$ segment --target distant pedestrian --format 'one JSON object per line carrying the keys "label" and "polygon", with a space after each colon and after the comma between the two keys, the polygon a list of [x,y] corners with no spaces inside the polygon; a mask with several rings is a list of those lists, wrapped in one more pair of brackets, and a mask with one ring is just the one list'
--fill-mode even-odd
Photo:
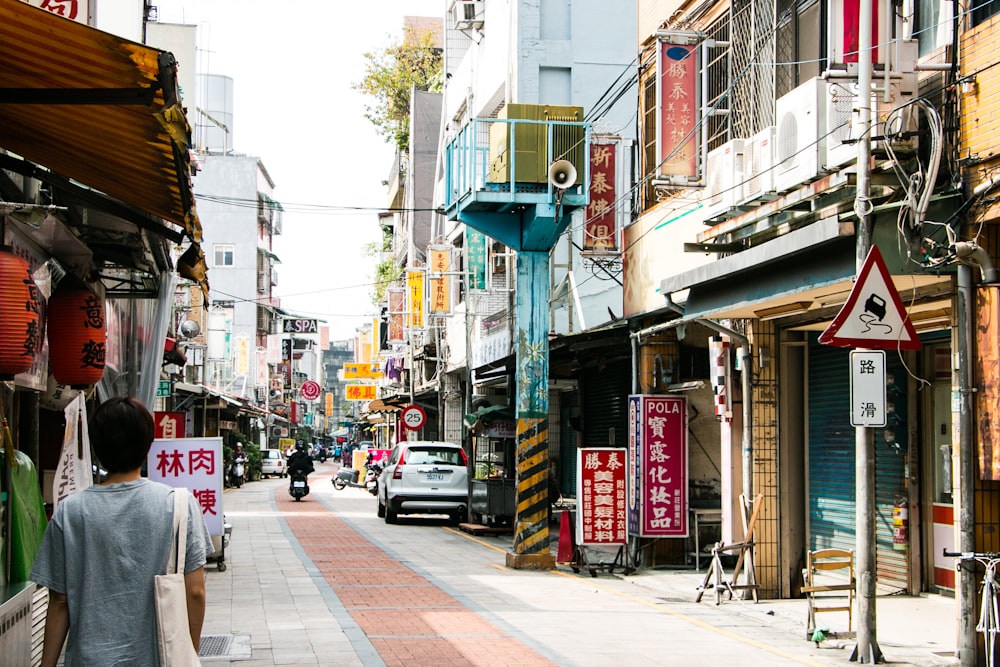
{"label": "distant pedestrian", "polygon": [[[174,488],[141,477],[141,468],[154,438],[154,423],[150,412],[136,398],[118,397],[105,401],[91,416],[89,432],[95,456],[108,473],[105,481],[61,500],[48,526],[30,578],[50,591],[41,665],[55,667],[66,642],[65,667],[100,665],[158,666],[153,582],[155,575],[166,572],[172,529]],[[193,645],[198,649],[206,602],[204,564],[214,548],[198,502],[190,497],[185,576],[189,625]]]}

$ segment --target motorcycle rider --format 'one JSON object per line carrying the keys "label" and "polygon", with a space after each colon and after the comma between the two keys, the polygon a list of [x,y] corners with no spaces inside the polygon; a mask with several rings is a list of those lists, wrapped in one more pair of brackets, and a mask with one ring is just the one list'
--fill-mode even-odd
{"label": "motorcycle rider", "polygon": [[245,476],[245,470],[247,458],[241,444],[237,444],[234,451],[230,471],[230,480],[232,485],[237,487],[241,486]]}
{"label": "motorcycle rider", "polygon": [[306,446],[304,442],[298,441],[295,447],[295,451],[288,457],[287,470],[290,476],[299,471],[304,475],[314,472],[314,468],[312,460],[308,454]]}

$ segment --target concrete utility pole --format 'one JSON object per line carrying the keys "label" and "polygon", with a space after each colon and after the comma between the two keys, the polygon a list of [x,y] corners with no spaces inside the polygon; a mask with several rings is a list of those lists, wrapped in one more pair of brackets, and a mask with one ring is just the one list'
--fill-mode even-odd
{"label": "concrete utility pole", "polygon": [[[875,469],[874,433],[869,427],[857,426],[856,431],[856,557],[858,618],[857,643],[850,660],[870,664],[884,661],[876,637],[876,564],[875,491],[874,487]],[[858,220],[856,243],[856,275],[860,275],[871,247],[870,159],[871,155],[870,137],[872,112],[872,3],[861,2],[859,6],[858,73],[857,111],[858,115],[858,130],[857,189],[854,207]]]}

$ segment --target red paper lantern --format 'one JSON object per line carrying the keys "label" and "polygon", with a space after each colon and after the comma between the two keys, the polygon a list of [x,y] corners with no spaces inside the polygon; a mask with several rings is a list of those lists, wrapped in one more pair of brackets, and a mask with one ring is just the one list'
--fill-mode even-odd
{"label": "red paper lantern", "polygon": [[27,262],[13,254],[9,246],[1,246],[0,251],[0,380],[12,380],[15,375],[29,370],[41,345],[41,318],[42,300]]}
{"label": "red paper lantern", "polygon": [[58,286],[49,301],[47,311],[47,325],[50,343],[50,371],[56,381],[74,388],[81,388],[98,382],[104,374],[106,343],[105,314],[103,301],[86,285],[72,278],[65,278]]}

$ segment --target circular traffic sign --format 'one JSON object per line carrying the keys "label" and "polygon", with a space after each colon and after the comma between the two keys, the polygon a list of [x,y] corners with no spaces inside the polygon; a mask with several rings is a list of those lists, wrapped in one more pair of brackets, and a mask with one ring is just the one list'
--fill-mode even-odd
{"label": "circular traffic sign", "polygon": [[421,429],[426,420],[426,413],[424,409],[417,405],[407,405],[402,411],[401,416],[401,420],[404,426],[409,429],[414,430]]}
{"label": "circular traffic sign", "polygon": [[308,380],[303,383],[300,387],[300,394],[302,398],[308,401],[312,401],[318,399],[321,393],[321,386],[316,381]]}

